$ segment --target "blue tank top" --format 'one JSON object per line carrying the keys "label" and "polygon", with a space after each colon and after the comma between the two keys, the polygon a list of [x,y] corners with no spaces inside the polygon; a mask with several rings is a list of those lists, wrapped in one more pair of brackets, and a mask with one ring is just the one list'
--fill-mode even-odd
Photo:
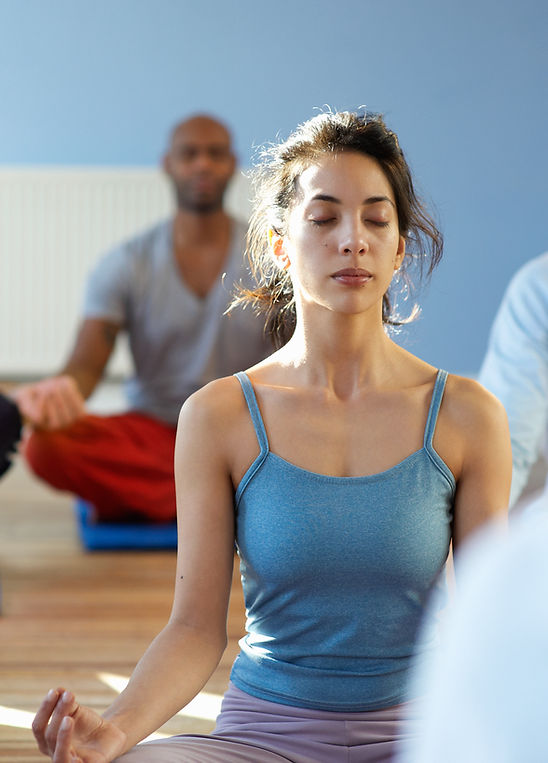
{"label": "blue tank top", "polygon": [[246,631],[230,675],[235,685],[253,696],[278,703],[321,710],[356,712],[393,706],[405,700],[408,674],[424,606],[434,587],[446,585],[441,574],[449,551],[455,480],[450,470],[433,448],[432,441],[447,374],[439,370],[434,388],[424,435],[423,447],[390,469],[377,474],[355,477],[337,477],[318,474],[295,466],[269,450],[268,439],[251,382],[244,372],[235,374],[241,383],[261,450],[242,479],[235,494],[236,537],[247,614]]}

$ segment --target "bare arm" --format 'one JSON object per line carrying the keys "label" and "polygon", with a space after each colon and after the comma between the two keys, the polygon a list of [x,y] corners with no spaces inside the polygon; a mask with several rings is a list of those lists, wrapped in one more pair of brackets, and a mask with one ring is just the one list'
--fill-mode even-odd
{"label": "bare arm", "polygon": [[74,379],[82,396],[87,399],[91,394],[102,377],[106,365],[114,349],[116,339],[120,326],[108,320],[97,318],[87,318],[80,325],[72,351],[64,367],[58,375],[69,375]]}
{"label": "bare arm", "polygon": [[84,400],[92,393],[102,376],[106,365],[113,351],[119,326],[107,320],[96,318],[88,318],[83,321],[79,329],[75,343],[67,362],[59,374],[32,384],[24,385],[15,390],[12,395],[23,417],[34,426],[49,429],[57,429],[67,426],[84,413]]}
{"label": "bare arm", "polygon": [[226,645],[226,622],[233,567],[234,541],[233,493],[225,444],[226,422],[221,395],[206,388],[189,399],[183,407],[179,421],[175,458],[179,533],[179,546],[174,601],[169,622],[151,644],[139,662],[127,687],[105,713],[102,720],[86,708],[80,707],[71,695],[67,702],[53,698],[40,709],[35,734],[43,752],[53,756],[57,742],[61,720],[66,715],[73,715],[72,743],[74,749],[84,748],[91,736],[99,740],[96,748],[110,755],[104,760],[111,760],[157,729],[192,699],[202,688],[218,664]]}
{"label": "bare arm", "polygon": [[[130,746],[157,728],[185,705],[199,692],[218,664],[226,645],[226,619],[232,577],[234,546],[234,524],[231,482],[223,449],[219,447],[220,428],[200,406],[197,395],[184,405],[179,422],[175,458],[175,471],[178,502],[179,548],[173,609],[168,625],[155,640],[138,665],[128,687],[105,715],[127,733]],[[143,703],[142,697],[154,695],[154,701]]]}
{"label": "bare arm", "polygon": [[455,551],[472,534],[485,523],[496,518],[506,522],[512,470],[512,456],[507,418],[503,407],[497,399],[478,384],[469,380],[459,380],[457,392],[458,398],[452,406],[452,414],[459,423],[458,428],[460,444],[460,464],[454,511],[453,534],[453,544]]}

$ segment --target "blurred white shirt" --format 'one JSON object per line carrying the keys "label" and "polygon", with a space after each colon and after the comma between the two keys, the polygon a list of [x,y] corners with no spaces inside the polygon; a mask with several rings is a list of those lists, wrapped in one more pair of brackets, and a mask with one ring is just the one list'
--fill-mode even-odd
{"label": "blurred white shirt", "polygon": [[[548,252],[525,264],[512,278],[504,296],[492,327],[487,353],[478,378],[483,385],[499,398],[507,412],[512,443],[513,463],[513,473],[510,506],[514,505],[523,490],[532,467],[544,446],[548,430]],[[536,508],[543,508],[548,514],[548,490],[536,502]]]}
{"label": "blurred white shirt", "polygon": [[457,589],[456,598],[447,616],[439,651],[416,667],[412,695],[418,696],[419,734],[405,746],[397,763],[547,763],[548,755],[548,556],[546,550],[548,519],[544,514],[530,514],[514,520],[507,535],[490,528],[468,544],[456,560]]}

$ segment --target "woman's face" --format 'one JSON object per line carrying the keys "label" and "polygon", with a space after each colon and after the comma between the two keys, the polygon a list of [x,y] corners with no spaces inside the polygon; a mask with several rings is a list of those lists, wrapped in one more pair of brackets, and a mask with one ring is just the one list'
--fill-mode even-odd
{"label": "woman's face", "polygon": [[298,180],[295,201],[288,215],[286,236],[273,236],[272,249],[282,267],[288,267],[293,284],[296,300],[302,304],[315,303],[332,310],[353,313],[376,309],[382,317],[382,299],[396,270],[402,263],[405,252],[405,239],[400,235],[395,198],[389,182],[375,159],[353,151],[326,154],[302,173]]}

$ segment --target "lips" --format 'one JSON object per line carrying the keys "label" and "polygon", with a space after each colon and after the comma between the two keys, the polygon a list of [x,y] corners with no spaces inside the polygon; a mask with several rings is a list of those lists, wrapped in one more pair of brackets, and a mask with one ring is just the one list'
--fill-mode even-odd
{"label": "lips", "polygon": [[214,188],[214,183],[213,179],[209,178],[197,178],[193,183],[194,188],[199,191],[208,191]]}
{"label": "lips", "polygon": [[331,276],[336,281],[343,284],[350,285],[359,286],[363,285],[372,279],[372,274],[367,270],[359,268],[346,268],[338,271]]}

